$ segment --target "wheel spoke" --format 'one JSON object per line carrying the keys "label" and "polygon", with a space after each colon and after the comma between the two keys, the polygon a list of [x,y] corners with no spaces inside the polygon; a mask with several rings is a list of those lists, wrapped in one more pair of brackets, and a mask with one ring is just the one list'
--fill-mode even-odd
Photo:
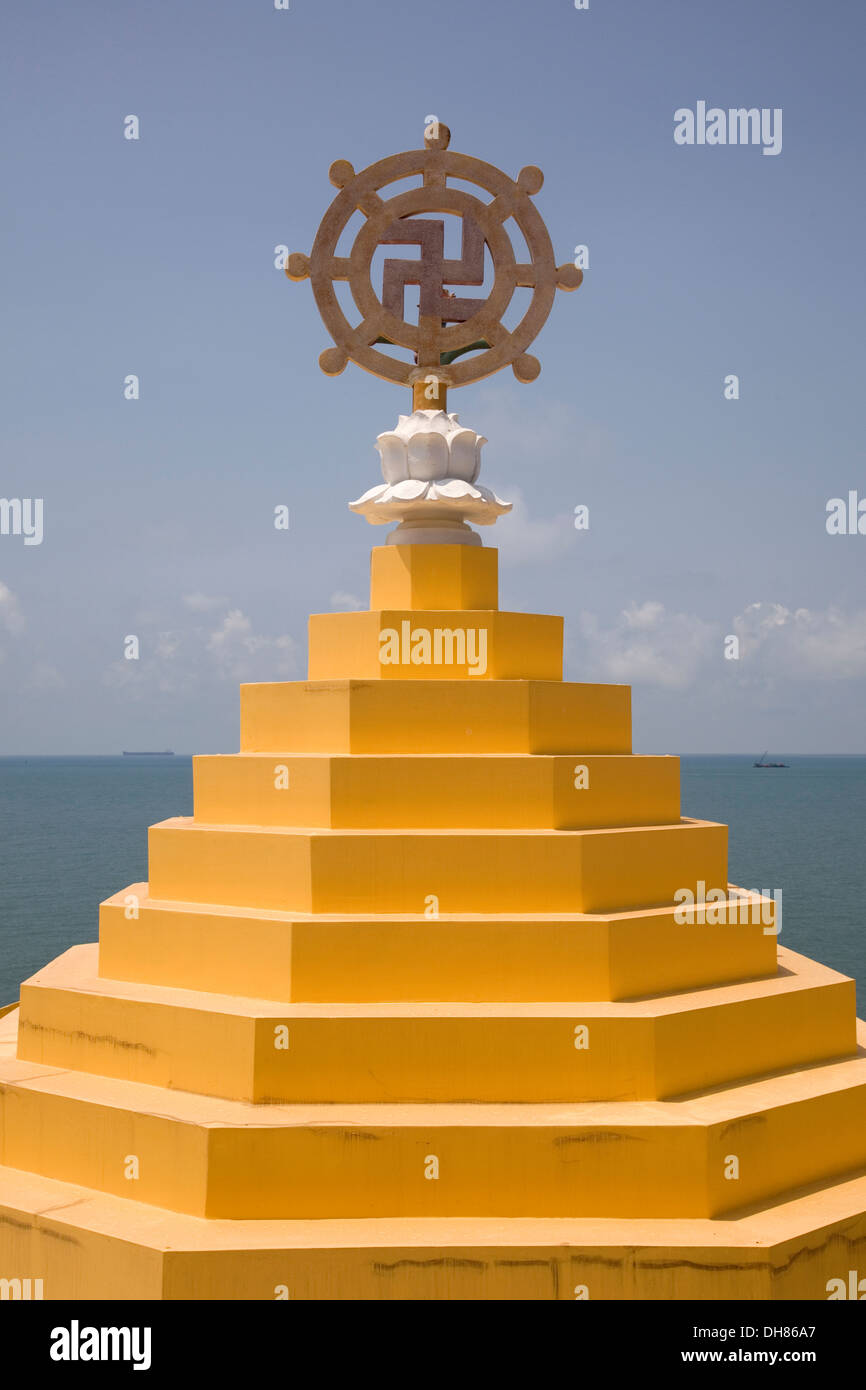
{"label": "wheel spoke", "polygon": [[367,346],[372,345],[378,338],[383,337],[383,321],[384,315],[380,313],[373,313],[362,320],[354,330],[355,336]]}
{"label": "wheel spoke", "polygon": [[514,213],[515,201],[511,193],[501,193],[487,205],[487,216],[501,223],[505,222]]}
{"label": "wheel spoke", "polygon": [[363,193],[356,199],[356,206],[359,210],[363,211],[368,218],[372,218],[381,213],[385,205],[383,201],[378,194],[371,190]]}

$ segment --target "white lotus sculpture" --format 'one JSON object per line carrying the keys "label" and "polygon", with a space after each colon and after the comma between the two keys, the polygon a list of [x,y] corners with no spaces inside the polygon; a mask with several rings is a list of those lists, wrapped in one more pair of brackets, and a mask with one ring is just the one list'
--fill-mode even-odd
{"label": "white lotus sculpture", "polygon": [[387,538],[388,544],[427,543],[481,544],[480,538],[466,523],[490,525],[512,508],[490,490],[476,483],[481,464],[481,449],[487,440],[471,429],[460,426],[457,415],[440,410],[415,410],[410,416],[400,415],[396,429],[379,435],[375,444],[380,456],[384,484],[374,487],[348,506],[374,524],[387,524],[395,520],[401,523]]}

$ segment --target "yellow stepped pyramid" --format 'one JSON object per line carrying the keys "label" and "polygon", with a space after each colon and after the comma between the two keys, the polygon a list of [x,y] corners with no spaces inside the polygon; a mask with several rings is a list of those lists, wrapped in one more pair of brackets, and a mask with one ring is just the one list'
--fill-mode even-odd
{"label": "yellow stepped pyramid", "polygon": [[[46,1298],[194,1299],[357,1298],[826,1299],[828,1282],[866,1265],[866,1056],[858,1044],[853,981],[777,946],[770,903],[727,884],[726,827],[680,817],[678,759],[632,755],[628,687],[563,683],[561,619],[498,612],[496,550],[460,545],[389,545],[373,551],[371,611],[312,617],[309,681],[242,686],[240,754],[194,760],[195,813],[151,828],[149,883],[132,885],[101,904],[99,945],[75,947],[22,986],[20,1006],[0,1018],[0,1273],[42,1279]],[[724,900],[683,919],[682,889]]]}

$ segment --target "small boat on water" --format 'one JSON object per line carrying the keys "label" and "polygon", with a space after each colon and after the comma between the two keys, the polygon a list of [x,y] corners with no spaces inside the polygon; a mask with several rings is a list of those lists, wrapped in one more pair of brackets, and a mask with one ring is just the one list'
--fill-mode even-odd
{"label": "small boat on water", "polygon": [[790,766],[784,763],[771,761],[767,760],[768,755],[766,751],[761,757],[753,763],[753,767],[758,768],[785,768]]}

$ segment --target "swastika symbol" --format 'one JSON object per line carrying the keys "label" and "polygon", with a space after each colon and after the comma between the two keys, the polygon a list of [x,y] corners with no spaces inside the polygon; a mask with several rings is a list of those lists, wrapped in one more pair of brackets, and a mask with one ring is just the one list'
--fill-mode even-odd
{"label": "swastika symbol", "polygon": [[445,285],[482,285],[484,278],[484,237],[477,223],[467,215],[462,218],[461,260],[445,259],[444,254],[444,222],[420,218],[403,218],[392,223],[380,240],[380,245],[417,244],[421,247],[420,259],[389,259],[384,262],[382,302],[384,308],[398,319],[404,319],[404,292],[407,285],[420,286],[419,317],[436,317],[442,322],[464,322],[480,310],[484,303],[483,299],[460,298],[446,293]]}
{"label": "swastika symbol", "polygon": [[[532,199],[543,185],[543,173],[534,165],[523,166],[515,180],[491,164],[450,150],[450,131],[442,122],[425,127],[423,148],[388,156],[357,172],[349,160],[336,159],[329,168],[329,180],[339,191],[321,221],[310,255],[292,252],[284,267],[290,280],[310,279],[317,305],[335,344],[319,355],[319,365],[329,375],[339,375],[350,360],[383,379],[406,385],[425,399],[432,375],[436,380],[438,407],[444,408],[445,390],[484,379],[508,364],[519,381],[535,380],[541,365],[527,350],[547,319],[557,289],[576,290],[584,273],[570,262],[557,265],[548,231]],[[373,283],[373,263],[379,246],[419,246],[417,259],[385,256],[382,267],[381,298]],[[446,259],[444,215],[461,221],[460,259]],[[414,284],[420,288],[417,324],[404,317],[405,289]],[[341,237],[357,211],[364,219],[349,248],[342,249]],[[448,286],[484,286],[489,271],[491,285],[476,298],[457,295]],[[382,190],[417,176],[422,184],[384,196]],[[340,283],[348,284],[352,302],[335,292]],[[513,240],[512,223],[522,238],[526,250]],[[531,290],[530,299],[513,297],[522,289]]]}

